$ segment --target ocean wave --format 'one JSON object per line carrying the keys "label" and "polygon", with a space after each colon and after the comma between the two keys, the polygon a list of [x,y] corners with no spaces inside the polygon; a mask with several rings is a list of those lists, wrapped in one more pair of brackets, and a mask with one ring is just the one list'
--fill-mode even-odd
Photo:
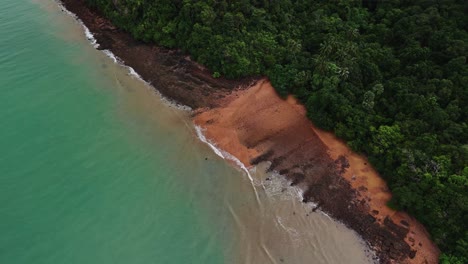
{"label": "ocean wave", "polygon": [[[333,218],[328,213],[324,211],[320,208],[318,203],[311,201],[304,203],[303,202],[305,190],[299,186],[291,186],[291,181],[287,180],[285,176],[274,170],[269,173],[269,180],[266,182],[269,184],[265,185],[263,181],[262,184],[268,196],[286,200],[289,199],[293,199],[297,201],[302,203],[306,210],[315,212],[323,215],[331,220],[338,222],[343,224],[343,222]],[[288,190],[285,192],[284,190]]]}
{"label": "ocean wave", "polygon": [[124,61],[109,50],[102,50],[102,52],[106,54],[109,58],[111,58],[113,62],[119,65],[128,69],[128,75],[129,75],[145,83],[147,86],[152,88],[151,90],[160,98],[163,103],[170,107],[185,111],[190,111],[194,110],[190,107],[179,103],[166,97],[159,92],[152,84],[146,81],[131,67],[127,65],[125,65]]}
{"label": "ocean wave", "polygon": [[259,196],[255,186],[255,182],[249,170],[240,160],[233,155],[228,152],[223,150],[216,147],[216,145],[208,140],[203,133],[202,128],[196,125],[194,125],[196,133],[199,139],[210,147],[215,153],[217,155],[223,159],[228,160],[232,162],[238,166],[241,170],[245,172],[249,179],[255,195],[258,205],[260,205],[261,204]]}
{"label": "ocean wave", "polygon": [[148,82],[144,81],[142,77],[131,67],[127,66],[129,70],[129,74],[134,77],[143,81],[147,83]]}
{"label": "ocean wave", "polygon": [[196,133],[199,139],[210,147],[215,153],[217,155],[223,159],[225,159],[224,155],[222,154],[221,150],[216,147],[206,139],[206,138],[202,132],[202,128],[196,125],[195,126]]}
{"label": "ocean wave", "polygon": [[93,34],[80,18],[75,14],[71,12],[67,9],[65,7],[60,1],[56,1],[59,7],[61,8],[62,12],[63,12],[72,17],[81,25],[84,30],[84,33],[87,39],[94,48],[98,48],[100,46],[99,45]]}
{"label": "ocean wave", "polygon": [[205,137],[202,131],[202,128],[196,125],[195,124],[195,128],[197,135],[201,141],[209,145],[209,146],[217,155],[223,159],[232,161],[233,162],[242,170],[246,173],[252,183],[254,183],[254,179],[252,177],[250,172],[245,166],[242,162],[233,155],[226,151],[222,150],[218,148]]}
{"label": "ocean wave", "polygon": [[103,53],[111,59],[112,59],[113,62],[117,64],[121,64],[122,61],[114,54],[109,50],[102,50]]}
{"label": "ocean wave", "polygon": [[[179,103],[164,96],[153,86],[149,83],[144,80],[132,67],[125,65],[122,59],[121,59],[109,50],[105,49],[107,50],[102,50],[103,53],[111,59],[115,63],[127,68],[129,72],[129,75],[142,81],[149,86],[153,88],[152,90],[156,93],[165,104],[171,107],[184,111],[190,111],[194,110],[190,107]],[[57,0],[56,2],[63,12],[75,19],[82,27],[85,35],[87,39],[94,48],[99,48],[99,45],[93,34],[80,18],[75,14],[69,11],[61,2]]]}

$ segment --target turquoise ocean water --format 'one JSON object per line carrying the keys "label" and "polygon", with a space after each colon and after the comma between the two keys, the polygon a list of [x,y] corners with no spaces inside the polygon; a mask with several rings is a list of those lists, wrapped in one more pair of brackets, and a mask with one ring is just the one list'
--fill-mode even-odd
{"label": "turquoise ocean water", "polygon": [[194,191],[204,192],[203,189],[185,187],[188,175],[202,182],[205,170],[226,170],[225,166],[221,161],[200,169],[202,156],[191,147],[193,139],[184,129],[182,113],[167,108],[148,121],[124,97],[129,93],[120,81],[116,82],[113,75],[119,74],[104,56],[93,50],[78,31],[80,27],[69,18],[64,16],[52,1],[43,3],[27,1],[3,0],[0,9],[0,246],[0,263],[221,263],[223,258],[223,241],[217,241],[208,217],[201,217],[201,203],[194,202]]}
{"label": "turquoise ocean water", "polygon": [[[53,0],[3,0],[0,9],[0,264],[145,263],[282,263],[303,263],[307,260],[317,263],[361,263],[365,260],[363,246],[354,233],[323,215],[309,213],[303,204],[285,196],[285,183],[278,177],[277,185],[265,186],[261,169],[252,172],[260,200],[256,199],[247,175],[219,158],[205,145],[198,140],[188,113],[167,104],[148,86],[129,74],[129,70],[116,64],[102,52],[95,50],[85,38],[81,25],[64,13]],[[297,191],[291,190],[291,197],[297,197]]]}

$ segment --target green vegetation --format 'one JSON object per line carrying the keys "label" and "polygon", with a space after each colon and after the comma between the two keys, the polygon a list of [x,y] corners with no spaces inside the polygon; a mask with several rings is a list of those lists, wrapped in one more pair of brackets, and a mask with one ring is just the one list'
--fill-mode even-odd
{"label": "green vegetation", "polygon": [[133,34],[136,38],[171,48],[179,48],[187,52],[197,61],[213,70],[215,78],[221,75],[232,78],[254,75],[267,75],[281,96],[291,93],[298,97],[307,108],[310,119],[321,128],[333,131],[355,150],[365,154],[387,181],[394,195],[391,206],[407,211],[424,224],[444,253],[441,257],[441,263],[468,263],[468,127],[467,123],[468,105],[468,69],[467,65],[468,43],[468,3],[464,0],[362,0],[283,0],[279,1],[255,0],[86,0],[105,14],[117,25]]}

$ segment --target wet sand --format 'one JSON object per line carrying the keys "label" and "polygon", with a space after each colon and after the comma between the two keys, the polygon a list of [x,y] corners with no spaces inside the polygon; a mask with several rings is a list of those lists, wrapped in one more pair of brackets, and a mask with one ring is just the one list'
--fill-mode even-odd
{"label": "wet sand", "polygon": [[259,204],[254,207],[255,195],[250,191],[249,180],[244,177],[244,184],[239,184],[239,180],[235,178],[224,179],[228,187],[225,191],[225,203],[234,221],[235,236],[238,237],[237,249],[227,263],[257,264],[262,263],[272,263],[279,264],[283,263],[298,264],[306,263],[323,264],[339,264],[343,263],[356,264],[375,263],[373,259],[374,255],[368,248],[363,240],[359,238],[355,232],[321,212],[312,212],[313,204],[301,202],[301,190],[295,186],[290,186],[284,177],[274,172],[266,172],[269,165],[267,161],[251,168],[250,173],[259,198]]}
{"label": "wet sand", "polygon": [[[144,79],[166,96],[195,110],[194,122],[204,128],[206,137],[217,144],[221,148],[233,154],[247,167],[266,161],[272,161],[269,170],[279,172],[292,184],[304,190],[303,201],[310,204],[317,204],[313,210],[323,210],[355,231],[373,248],[382,263],[436,263],[438,251],[428,238],[422,227],[404,214],[384,210],[384,205],[389,196],[383,181],[371,180],[380,178],[367,173],[355,181],[349,181],[349,176],[357,173],[350,172],[363,170],[357,165],[361,161],[333,142],[325,139],[326,133],[316,133],[312,124],[305,116],[305,111],[291,96],[285,101],[278,97],[269,83],[262,80],[252,87],[245,89],[254,79],[237,80],[213,79],[208,70],[190,60],[188,56],[178,51],[168,50],[136,41],[128,34],[116,28],[94,10],[88,9],[82,0],[63,0],[64,5],[79,17],[94,34],[100,49],[109,49],[128,65],[134,68]],[[365,188],[378,195],[382,201],[371,195],[371,204],[365,196]],[[400,221],[407,218],[409,227]],[[383,192],[375,192],[375,188],[383,188]],[[235,87],[245,87],[234,91]]]}

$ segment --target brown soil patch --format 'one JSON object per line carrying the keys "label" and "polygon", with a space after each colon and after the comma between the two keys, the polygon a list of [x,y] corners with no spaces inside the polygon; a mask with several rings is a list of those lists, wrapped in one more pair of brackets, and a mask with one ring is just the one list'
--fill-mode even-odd
{"label": "brown soil patch", "polygon": [[405,227],[409,227],[409,232],[405,238],[406,243],[410,245],[412,250],[417,252],[411,263],[438,263],[439,248],[430,240],[430,236],[423,226],[417,220],[405,213],[393,210],[386,205],[392,196],[385,182],[375,170],[370,165],[366,158],[355,153],[350,150],[345,143],[338,139],[333,134],[318,129],[314,127],[314,130],[320,138],[328,147],[330,156],[333,160],[344,156],[350,165],[343,175],[346,180],[351,183],[352,189],[359,190],[358,197],[367,201],[369,210],[380,224],[384,224],[387,217],[393,222]]}

